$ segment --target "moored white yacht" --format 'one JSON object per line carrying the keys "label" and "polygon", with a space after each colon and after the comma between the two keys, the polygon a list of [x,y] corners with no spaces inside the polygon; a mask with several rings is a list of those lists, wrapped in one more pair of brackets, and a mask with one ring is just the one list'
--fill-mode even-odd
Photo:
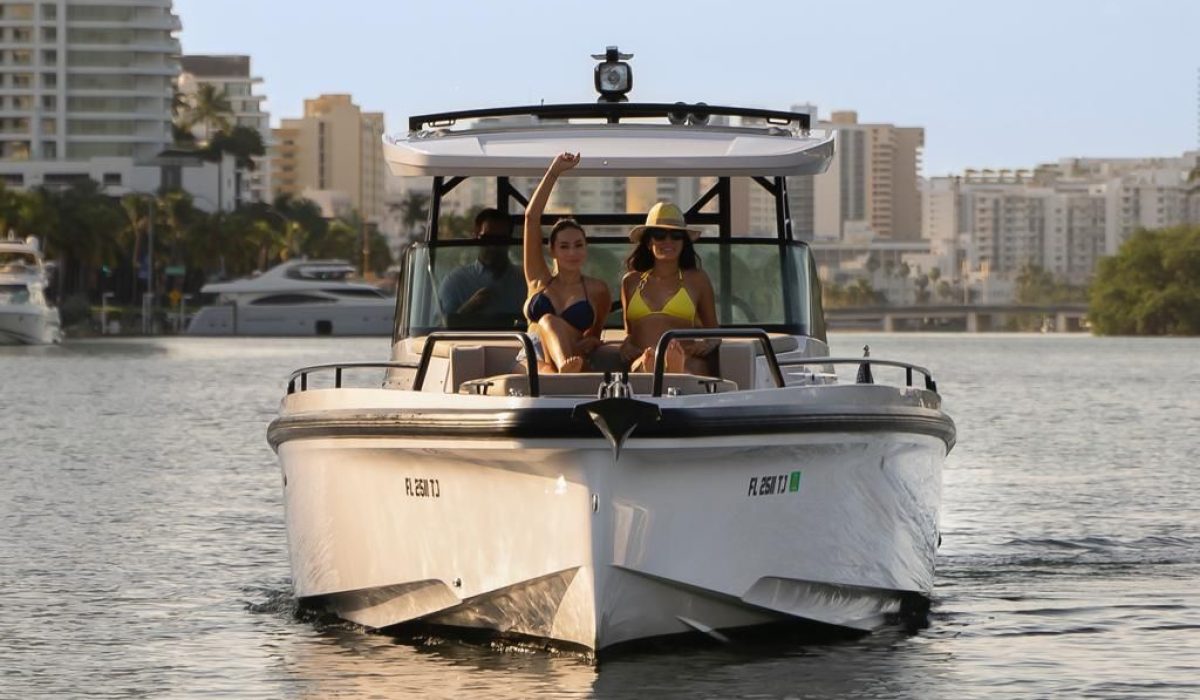
{"label": "moored white yacht", "polygon": [[[860,632],[876,629],[893,613],[922,610],[932,592],[943,462],[956,437],[928,370],[901,362],[829,357],[818,282],[810,249],[791,232],[785,176],[821,173],[834,153],[833,135],[812,133],[805,114],[700,105],[601,103],[508,108],[412,117],[408,137],[384,144],[393,172],[434,176],[428,237],[406,252],[390,362],[338,363],[297,370],[267,435],[281,462],[294,591],[301,602],[375,629],[415,624],[474,630],[596,652],[636,640],[682,633],[728,638],[741,629],[783,624]],[[437,226],[442,198],[466,178],[495,178],[499,208],[518,222],[527,197],[509,178],[540,174],[555,153],[583,153],[572,175],[591,177],[702,177],[696,200],[679,203],[705,232],[694,245],[716,289],[719,329],[670,331],[659,344],[654,373],[539,374],[536,366],[513,368],[518,347],[533,352],[521,312],[464,317],[441,309],[438,289],[451,271],[480,252],[476,241],[446,237]],[[646,211],[574,213],[589,232],[589,273],[616,283],[629,238],[600,231],[642,223]],[[671,337],[719,338],[714,377],[664,373],[664,348]],[[759,188],[775,207],[770,230],[749,230],[748,187]],[[860,382],[838,382],[837,367],[860,369]],[[605,338],[619,341],[622,324],[614,312]],[[874,382],[889,368],[904,377],[893,386]],[[350,375],[379,380],[373,388],[351,387]]]}
{"label": "moored white yacht", "polygon": [[298,260],[286,261],[256,276],[231,281],[206,284],[201,290],[201,295],[216,295],[216,303],[201,308],[189,323],[187,333],[191,335],[315,336],[343,336],[388,335],[393,329],[394,303],[389,293],[373,285],[347,280],[356,270],[344,260]]}
{"label": "moored white yacht", "polygon": [[59,343],[62,339],[61,321],[58,309],[49,303],[46,296],[47,272],[36,238],[31,237],[21,242],[11,237],[0,241],[0,344],[36,345]]}

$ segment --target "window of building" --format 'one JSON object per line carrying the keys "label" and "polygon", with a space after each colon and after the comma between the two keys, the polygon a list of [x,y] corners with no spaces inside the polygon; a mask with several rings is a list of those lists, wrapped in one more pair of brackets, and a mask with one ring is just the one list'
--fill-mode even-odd
{"label": "window of building", "polygon": [[57,120],[53,118],[44,118],[40,120],[40,127],[42,135],[53,135],[57,133]]}
{"label": "window of building", "polygon": [[7,133],[17,133],[21,134],[28,133],[30,125],[29,118],[0,118],[0,132]]}
{"label": "window of building", "polygon": [[67,16],[69,20],[98,21],[109,21],[120,22],[134,19],[135,8],[107,5],[84,5],[72,4],[67,6]]}
{"label": "window of building", "polygon": [[65,156],[70,160],[83,160],[100,157],[127,157],[133,155],[133,145],[128,143],[68,143]]}
{"label": "window of building", "polygon": [[67,122],[67,133],[71,135],[119,135],[123,136],[132,135],[136,132],[136,124],[127,120],[102,120],[72,119]]}
{"label": "window of building", "polygon": [[0,182],[7,186],[19,188],[24,186],[24,173],[4,173],[0,175]]}
{"label": "window of building", "polygon": [[68,74],[67,87],[79,89],[121,90],[136,89],[138,85],[136,76],[125,74],[112,74],[108,75],[98,74]]}
{"label": "window of building", "polygon": [[42,86],[46,88],[56,88],[58,83],[57,78],[58,77],[56,73],[42,73]]}
{"label": "window of building", "polygon": [[49,3],[41,5],[43,19],[52,20],[57,18],[57,6]]}
{"label": "window of building", "polygon": [[53,110],[57,109],[57,97],[53,95],[43,95],[41,100],[42,109]]}
{"label": "window of building", "polygon": [[103,173],[103,185],[108,186],[118,186],[122,185],[122,175],[119,173]]}
{"label": "window of building", "polygon": [[58,55],[56,50],[43,50],[42,55],[42,61],[44,65],[56,65],[58,60]]}
{"label": "window of building", "polygon": [[138,102],[136,98],[109,97],[67,97],[67,109],[73,112],[138,112]]}
{"label": "window of building", "polygon": [[83,183],[90,179],[87,174],[79,173],[47,173],[43,179],[44,184],[51,186],[69,186]]}
{"label": "window of building", "polygon": [[[42,27],[42,39],[46,42],[57,42],[57,27]],[[45,7],[54,7],[52,6],[42,6]]]}
{"label": "window of building", "polygon": [[57,159],[57,143],[53,141],[43,141],[41,146],[42,159]]}
{"label": "window of building", "polygon": [[19,161],[25,161],[30,159],[31,145],[29,141],[5,141],[0,143],[0,159]]}
{"label": "window of building", "polygon": [[33,19],[34,15],[33,5],[28,3],[7,3],[0,6],[0,18],[8,20],[29,20]]}

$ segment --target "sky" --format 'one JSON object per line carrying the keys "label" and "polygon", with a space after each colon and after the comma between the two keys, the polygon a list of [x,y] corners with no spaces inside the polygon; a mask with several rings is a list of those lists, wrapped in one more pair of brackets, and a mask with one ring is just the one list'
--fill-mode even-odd
{"label": "sky", "polygon": [[183,53],[248,53],[274,121],[302,114],[303,100],[325,93],[349,93],[364,110],[385,112],[388,133],[403,133],[409,115],[486,107],[594,101],[591,55],[612,44],[633,55],[633,102],[689,102],[780,109],[811,102],[823,117],[833,110],[857,110],[860,120],[925,128],[924,175],[939,176],[971,168],[1020,168],[1070,157],[1174,157],[1200,146],[1200,0],[907,0],[783,0],[772,3],[632,0],[503,0],[499,2],[380,0],[175,0]]}

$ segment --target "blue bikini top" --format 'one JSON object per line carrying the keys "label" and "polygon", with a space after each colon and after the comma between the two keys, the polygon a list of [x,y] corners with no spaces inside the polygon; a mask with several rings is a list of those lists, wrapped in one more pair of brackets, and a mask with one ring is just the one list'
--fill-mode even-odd
{"label": "blue bikini top", "polygon": [[[526,304],[526,314],[531,323],[536,323],[546,314],[556,315],[583,333],[594,324],[595,316],[594,311],[586,293],[586,282],[584,282],[584,298],[575,302],[560,312],[555,309],[553,303],[545,293],[545,288],[530,296]],[[553,282],[553,277],[546,286]]]}

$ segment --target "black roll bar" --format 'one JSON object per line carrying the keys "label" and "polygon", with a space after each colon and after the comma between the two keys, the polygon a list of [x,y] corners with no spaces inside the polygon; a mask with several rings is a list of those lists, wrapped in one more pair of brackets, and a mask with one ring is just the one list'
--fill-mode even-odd
{"label": "black roll bar", "polygon": [[289,376],[287,394],[296,393],[296,379],[300,380],[300,391],[306,391],[308,387],[308,375],[320,371],[333,370],[335,374],[335,388],[341,388],[342,382],[343,370],[348,369],[376,368],[387,369],[396,368],[413,369],[417,366],[409,362],[383,361],[362,361],[360,362],[349,362],[331,363],[304,367],[296,370]]}
{"label": "black roll bar", "polygon": [[925,388],[937,394],[937,385],[929,369],[906,362],[865,357],[811,357],[809,358],[786,359],[778,363],[782,367],[816,365],[835,365],[839,364],[872,365],[896,367],[905,369],[907,386],[913,386],[913,371],[921,373],[925,379]]}
{"label": "black roll bar", "polygon": [[809,131],[811,116],[805,113],[714,105],[674,103],[573,103],[554,105],[537,105],[482,109],[417,115],[409,117],[409,132],[419,131],[427,126],[436,128],[454,125],[458,120],[513,116],[531,116],[541,119],[604,119],[609,123],[619,123],[621,119],[638,118],[667,118],[672,115],[689,114],[700,116],[737,116],[763,120],[767,125],[787,125],[795,122],[803,131]]}
{"label": "black roll bar", "polygon": [[663,391],[666,349],[668,344],[674,339],[748,339],[757,340],[762,347],[777,388],[783,388],[786,384],[769,336],[764,330],[756,329],[695,328],[697,329],[675,329],[666,331],[656,345],[652,397],[661,397]]}
{"label": "black roll bar", "polygon": [[536,356],[531,339],[526,333],[518,331],[436,331],[429,334],[426,338],[413,382],[412,391],[421,391],[426,376],[433,349],[437,343],[458,341],[473,342],[484,342],[498,340],[514,340],[521,344],[525,351],[530,397],[540,396],[539,378]]}

